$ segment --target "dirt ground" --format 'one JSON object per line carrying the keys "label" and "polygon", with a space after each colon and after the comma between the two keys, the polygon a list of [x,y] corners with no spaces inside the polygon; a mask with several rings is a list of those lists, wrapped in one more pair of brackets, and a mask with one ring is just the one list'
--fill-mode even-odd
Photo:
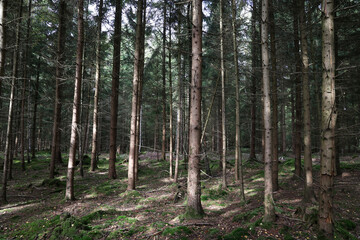
{"label": "dirt ground", "polygon": [[[275,224],[263,224],[261,220],[263,215],[263,164],[259,162],[251,162],[244,158],[244,181],[246,201],[241,201],[239,195],[240,184],[234,181],[233,160],[230,155],[227,175],[228,189],[221,189],[221,173],[218,169],[218,158],[210,153],[212,176],[202,173],[202,204],[206,215],[203,219],[189,220],[184,218],[186,202],[186,173],[185,164],[181,165],[179,183],[174,183],[169,177],[169,163],[157,160],[159,154],[148,152],[140,156],[139,178],[136,191],[126,191],[127,181],[127,167],[125,155],[120,156],[116,164],[118,179],[109,180],[107,176],[107,155],[100,155],[99,170],[89,173],[85,165],[85,178],[80,177],[77,170],[75,180],[75,195],[77,200],[70,202],[64,201],[66,174],[66,166],[58,166],[56,181],[48,181],[49,153],[42,153],[28,165],[25,172],[21,172],[19,160],[14,162],[13,180],[9,181],[8,194],[8,203],[0,205],[0,239],[317,239],[317,209],[314,205],[305,219],[303,212],[303,179],[293,176],[294,161],[290,158],[283,159],[279,166],[279,180],[280,190],[274,193],[276,220]],[[342,158],[342,174],[334,178],[334,197],[335,233],[336,239],[360,239],[360,165],[356,156]],[[314,181],[316,194],[319,186],[318,178],[319,160],[314,156]]]}

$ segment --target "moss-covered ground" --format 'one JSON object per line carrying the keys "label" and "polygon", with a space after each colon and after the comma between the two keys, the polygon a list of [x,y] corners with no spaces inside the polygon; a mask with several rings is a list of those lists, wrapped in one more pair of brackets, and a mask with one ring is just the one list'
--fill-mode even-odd
{"label": "moss-covered ground", "polygon": [[[57,167],[57,174],[54,180],[48,180],[49,153],[42,152],[26,166],[26,172],[21,172],[19,160],[14,160],[13,180],[9,181],[8,192],[8,203],[0,205],[0,239],[176,239],[317,239],[316,208],[306,218],[301,214],[303,189],[303,178],[293,178],[294,162],[291,158],[287,158],[279,164],[279,181],[281,189],[274,193],[275,207],[277,218],[274,224],[263,224],[262,219],[264,213],[263,202],[264,177],[263,164],[256,161],[244,161],[244,175],[246,202],[241,201],[239,195],[239,183],[234,181],[233,157],[229,155],[229,167],[227,173],[228,188],[223,189],[221,185],[221,172],[218,168],[219,158],[214,154],[210,156],[212,175],[202,174],[202,193],[201,200],[206,215],[200,219],[190,219],[185,216],[186,198],[186,170],[182,161],[179,182],[175,184],[169,177],[168,162],[158,161],[155,153],[142,153],[139,164],[139,178],[136,191],[126,191],[127,183],[127,166],[126,155],[119,156],[116,165],[118,179],[109,180],[107,176],[108,160],[107,155],[101,155],[98,169],[94,172],[90,172],[85,164],[85,175],[82,179],[77,170],[75,180],[75,201],[64,201],[66,174],[66,164]],[[360,239],[360,206],[359,202],[360,190],[360,166],[359,162],[344,158],[341,164],[344,173],[335,178],[334,201],[335,223],[335,239]],[[316,188],[318,192],[318,160],[314,157],[314,178]]]}

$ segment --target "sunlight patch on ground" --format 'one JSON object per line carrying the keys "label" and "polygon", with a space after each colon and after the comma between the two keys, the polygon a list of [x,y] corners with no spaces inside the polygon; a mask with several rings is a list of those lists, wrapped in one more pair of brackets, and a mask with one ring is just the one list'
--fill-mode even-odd
{"label": "sunlight patch on ground", "polygon": [[172,179],[168,177],[166,178],[164,178],[160,180],[161,182],[166,183],[174,183],[173,179]]}
{"label": "sunlight patch on ground", "polygon": [[[117,211],[125,211],[123,212],[130,211],[134,211],[138,209],[139,209],[139,205],[135,205],[131,206],[123,207],[125,206],[121,207],[118,207],[114,209]],[[147,205],[141,205],[141,208],[148,207]]]}
{"label": "sunlight patch on ground", "polygon": [[264,177],[259,177],[261,178],[257,178],[253,180],[251,181],[253,182],[264,182]]}
{"label": "sunlight patch on ground", "polygon": [[105,175],[109,173],[107,172],[97,172],[96,174],[101,175]]}
{"label": "sunlight patch on ground", "polygon": [[204,207],[206,210],[216,211],[226,208],[226,206],[212,205]]}
{"label": "sunlight patch on ground", "polygon": [[10,213],[26,209],[26,208],[39,206],[41,204],[39,203],[27,203],[29,204],[23,203],[24,204],[20,203],[21,204],[13,204],[5,205],[5,206],[1,208],[0,212],[0,216],[6,214],[6,213]]}
{"label": "sunlight patch on ground", "polygon": [[287,204],[292,204],[301,202],[303,200],[300,198],[297,199],[285,200],[283,200],[279,201],[279,202]]}
{"label": "sunlight patch on ground", "polygon": [[240,208],[236,208],[236,209],[229,211],[228,211],[221,215],[221,216],[225,217],[229,217],[233,215],[238,214],[240,212],[241,212],[242,209]]}

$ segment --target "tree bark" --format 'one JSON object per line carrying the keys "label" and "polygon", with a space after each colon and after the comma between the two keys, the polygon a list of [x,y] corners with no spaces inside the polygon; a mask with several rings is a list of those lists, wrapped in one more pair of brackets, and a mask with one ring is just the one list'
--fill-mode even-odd
{"label": "tree bark", "polygon": [[166,60],[166,0],[165,0],[163,4],[163,17],[164,17],[163,21],[162,46],[162,141],[161,154],[161,158],[164,162],[166,159],[166,109],[166,68],[165,64]]}
{"label": "tree bark", "polygon": [[271,127],[271,108],[270,85],[269,60],[268,43],[268,34],[269,16],[268,12],[269,6],[268,0],[262,0],[262,21],[261,26],[262,60],[262,67],[263,97],[263,109],[264,131],[264,158],[265,168],[264,170],[265,174],[264,181],[265,185],[264,194],[264,202],[265,214],[263,220],[265,222],[272,222],[275,220],[275,216],[273,194],[272,171],[272,156],[271,152],[272,148]]}
{"label": "tree bark", "polygon": [[240,131],[240,112],[239,83],[240,77],[239,73],[238,54],[237,36],[236,25],[236,4],[235,0],[231,0],[232,12],[232,25],[233,45],[234,55],[235,77],[235,81],[236,115],[236,125],[235,148],[235,180],[240,182],[240,197],[244,202],[245,200],[244,187],[243,176],[242,159],[240,139],[241,136]]}
{"label": "tree bark", "polygon": [[302,107],[301,102],[302,104],[301,87],[302,89],[301,82],[301,61],[299,51],[299,37],[298,16],[299,18],[298,11],[298,7],[297,0],[294,0],[293,5],[294,3],[294,14],[293,18],[294,34],[294,52],[296,69],[295,76],[295,93],[296,91],[295,98],[295,132],[294,137],[295,137],[294,141],[295,145],[295,176],[300,177],[302,172],[301,167],[301,132],[302,124],[301,120],[302,116]]}
{"label": "tree bark", "polygon": [[28,57],[29,53],[30,31],[31,18],[32,0],[29,0],[27,25],[26,31],[25,46],[23,65],[23,80],[21,98],[21,105],[20,126],[20,135],[21,133],[20,139],[21,153],[20,157],[21,161],[21,165],[22,171],[25,171],[25,110],[26,88],[26,84],[28,76],[28,68],[29,60],[30,58]]}
{"label": "tree bark", "polygon": [[115,25],[114,35],[114,39],[113,60],[112,81],[111,104],[111,111],[110,134],[110,139],[109,160],[109,164],[108,177],[111,179],[116,179],[117,177],[115,165],[116,159],[116,147],[117,125],[118,98],[119,81],[120,65],[120,59],[121,37],[121,23],[122,5],[121,0],[116,0]]}
{"label": "tree bark", "polygon": [[309,78],[308,76],[309,68],[308,48],[307,41],[307,31],[305,13],[305,9],[304,0],[300,0],[300,25],[301,47],[302,69],[302,80],[303,102],[304,111],[303,116],[303,122],[304,134],[303,138],[304,146],[304,161],[305,177],[304,200],[306,203],[310,202],[315,201],[315,198],[313,190],[312,162],[311,151],[311,138],[310,105]]}
{"label": "tree bark", "polygon": [[[169,58],[168,62],[169,70],[169,115],[169,163],[170,167],[169,172],[170,170],[170,176],[168,177],[172,178],[173,176],[173,118],[173,114],[172,116],[173,109],[172,82],[172,75],[171,68],[172,70],[171,57],[171,29],[170,20],[169,21],[169,54],[168,58]],[[170,11],[170,18],[171,20],[171,9]]]}
{"label": "tree bark", "polygon": [[174,172],[174,182],[178,182],[178,176],[179,164],[181,148],[181,138],[182,116],[182,81],[183,81],[182,77],[181,58],[182,60],[181,47],[181,40],[180,36],[181,32],[181,13],[179,9],[178,12],[178,27],[177,31],[178,43],[177,55],[178,54],[177,58],[178,78],[178,82],[177,89],[178,93],[177,110],[176,132],[176,154]]}
{"label": "tree bark", "polygon": [[[2,78],[5,74],[5,70],[6,52],[6,47],[7,33],[6,28],[7,8],[7,0],[0,0],[0,96],[2,96]],[[2,108],[2,101],[0,97],[0,108]]]}
{"label": "tree bark", "polygon": [[[59,158],[60,150],[61,139],[60,135],[61,109],[61,101],[62,91],[61,82],[63,79],[63,77],[65,57],[64,53],[65,49],[66,21],[66,12],[67,4],[66,0],[61,0],[59,7],[59,24],[58,31],[56,65],[55,96],[53,124],[52,135],[52,147],[51,151],[50,172],[50,179],[54,178],[55,163],[57,163]],[[32,155],[33,159],[35,156],[35,132],[36,112],[34,108],[33,127],[33,134]],[[38,89],[36,89],[35,94],[34,106],[37,106]]]}
{"label": "tree bark", "polygon": [[97,32],[96,55],[96,66],[95,81],[94,98],[93,121],[92,137],[92,141],[91,162],[90,171],[94,171],[97,167],[97,153],[98,148],[97,144],[98,138],[97,134],[98,128],[98,115],[99,93],[99,87],[101,76],[101,59],[100,55],[101,51],[101,31],[103,15],[103,0],[99,0],[98,13]]}
{"label": "tree bark", "polygon": [[256,159],[255,151],[256,131],[256,90],[257,92],[256,85],[256,73],[257,51],[256,24],[256,20],[257,8],[256,4],[257,0],[253,0],[252,19],[251,18],[252,40],[251,46],[252,64],[251,86],[251,126],[250,147],[250,153],[249,160]]}
{"label": "tree bark", "polygon": [[17,18],[16,27],[16,31],[15,48],[13,54],[13,59],[11,87],[8,112],[9,110],[8,116],[6,136],[6,139],[4,155],[3,180],[2,189],[2,198],[3,202],[7,202],[7,183],[9,175],[9,169],[11,169],[10,165],[12,161],[10,155],[12,155],[11,151],[12,139],[12,127],[13,121],[14,103],[15,87],[16,81],[18,77],[18,65],[20,37],[20,28],[22,17],[22,10],[23,0],[21,0],[20,3],[19,10]]}
{"label": "tree bark", "polygon": [[67,200],[75,200],[74,191],[74,173],[76,153],[76,148],[78,141],[77,135],[78,129],[78,125],[80,114],[79,115],[81,89],[82,75],[83,54],[84,38],[84,0],[78,0],[78,34],[77,43],[76,66],[75,81],[74,94],[71,129],[70,145],[68,165],[67,174],[67,178],[65,198]]}
{"label": "tree bark", "polygon": [[137,118],[137,109],[139,104],[139,100],[138,96],[139,92],[139,86],[141,79],[140,75],[141,65],[141,60],[142,34],[145,34],[142,30],[143,26],[142,19],[143,21],[143,9],[144,5],[143,0],[138,0],[137,11],[136,37],[135,47],[134,62],[133,85],[133,89],[131,117],[130,142],[129,158],[128,171],[128,185],[127,190],[135,190],[135,186],[136,176],[135,171],[136,151],[138,151],[136,144],[136,136],[137,132],[136,128]]}
{"label": "tree bark", "polygon": [[324,234],[327,239],[333,239],[334,237],[333,195],[334,166],[335,160],[335,131],[337,112],[336,114],[335,95],[335,66],[334,21],[334,0],[323,0],[321,5],[322,15],[322,73],[322,101],[321,140],[321,153],[320,158],[321,164],[321,168],[319,200],[319,225],[320,231]]}
{"label": "tree bark", "polygon": [[189,141],[190,149],[189,153],[188,180],[187,188],[188,198],[186,210],[186,215],[191,218],[203,216],[204,212],[201,203],[200,169],[200,156],[201,118],[201,106],[202,68],[202,0],[192,0],[192,6],[193,10],[192,17],[192,63],[191,86],[190,124],[190,130]]}
{"label": "tree bark", "polygon": [[220,61],[221,83],[222,88],[221,95],[221,117],[222,139],[222,153],[221,157],[222,165],[222,186],[223,188],[227,188],[226,177],[226,128],[225,119],[226,121],[225,110],[226,106],[225,101],[225,76],[224,55],[224,45],[223,18],[223,0],[220,0],[220,25],[219,23],[220,31]]}
{"label": "tree bark", "polygon": [[275,30],[274,7],[274,0],[269,0],[269,5],[270,9],[269,14],[270,40],[271,62],[271,73],[272,95],[272,152],[272,171],[273,191],[277,191],[279,189],[278,180],[278,105],[277,84],[276,57],[276,53]]}

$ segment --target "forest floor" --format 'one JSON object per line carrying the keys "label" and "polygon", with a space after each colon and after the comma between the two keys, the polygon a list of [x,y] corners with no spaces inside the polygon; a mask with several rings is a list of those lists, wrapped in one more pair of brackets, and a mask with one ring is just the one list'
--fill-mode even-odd
{"label": "forest floor", "polygon": [[[294,159],[287,158],[279,164],[279,176],[280,190],[274,193],[275,207],[277,218],[275,224],[262,224],[262,217],[264,213],[263,203],[264,175],[263,164],[255,161],[244,161],[244,174],[246,201],[242,202],[239,196],[239,184],[234,181],[232,168],[234,160],[230,159],[227,175],[228,187],[224,190],[221,186],[221,172],[217,169],[219,161],[215,155],[211,156],[212,177],[202,173],[202,204],[206,214],[203,219],[191,220],[184,219],[186,184],[186,171],[182,164],[179,184],[174,183],[169,179],[168,162],[157,161],[157,154],[148,152],[141,155],[139,170],[139,178],[136,191],[126,191],[127,183],[127,165],[125,155],[120,156],[116,164],[118,179],[109,180],[107,176],[107,155],[100,155],[99,170],[89,173],[85,167],[85,177],[81,177],[77,170],[75,180],[75,195],[77,200],[70,202],[64,201],[66,174],[66,166],[58,167],[56,180],[48,181],[49,153],[41,153],[28,165],[25,172],[21,172],[19,160],[14,161],[13,180],[9,181],[8,194],[8,204],[0,206],[0,239],[287,239],[318,239],[316,229],[317,207],[309,208],[308,214],[304,218],[302,197],[303,193],[303,179],[293,177]],[[360,162],[357,156],[342,158],[341,164],[343,173],[335,178],[334,203],[336,239],[360,239]],[[318,189],[319,160],[314,158],[314,178],[317,193]],[[179,196],[175,201],[175,194]]]}

